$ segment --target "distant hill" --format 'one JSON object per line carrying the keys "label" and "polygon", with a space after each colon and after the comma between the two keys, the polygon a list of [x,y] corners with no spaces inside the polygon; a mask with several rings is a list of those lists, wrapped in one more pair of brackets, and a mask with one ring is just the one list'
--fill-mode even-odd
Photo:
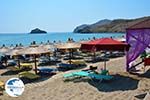
{"label": "distant hill", "polygon": [[46,31],[42,30],[38,29],[40,28],[36,28],[32,30],[31,30],[30,34],[40,34],[45,33],[43,34],[48,33]]}
{"label": "distant hill", "polygon": [[125,32],[125,30],[126,28],[131,26],[137,23],[145,20],[150,19],[150,16],[146,17],[145,17],[133,19],[119,19],[111,20],[107,19],[101,20],[93,24],[89,25],[86,24],[82,25],[76,27],[73,32],[76,33],[99,33],[104,32],[106,33],[113,32],[111,33],[115,32],[113,33],[120,32]]}

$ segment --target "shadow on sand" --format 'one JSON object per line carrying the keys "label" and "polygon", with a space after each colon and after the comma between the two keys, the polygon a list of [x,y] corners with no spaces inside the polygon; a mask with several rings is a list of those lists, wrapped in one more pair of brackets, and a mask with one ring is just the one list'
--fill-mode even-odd
{"label": "shadow on sand", "polygon": [[3,76],[7,75],[5,76],[10,75],[15,75],[19,73],[19,70],[18,72],[16,71],[17,72],[11,71],[7,71],[1,74]]}
{"label": "shadow on sand", "polygon": [[88,83],[99,90],[99,91],[108,92],[119,91],[119,90],[123,91],[128,90],[133,90],[137,89],[139,80],[131,78],[132,77],[125,76],[118,74],[114,75],[113,74],[114,78],[113,79],[108,81],[104,81],[104,80],[100,82],[98,81],[94,81],[89,78],[85,77],[83,79],[83,77],[81,78],[77,77],[79,78],[74,78],[66,80],[64,81],[67,82],[71,82],[69,81],[76,83],[80,82],[84,82]]}
{"label": "shadow on sand", "polygon": [[114,74],[114,79],[109,81],[102,81],[101,83],[97,83],[95,82],[89,81],[89,84],[93,86],[99,90],[99,91],[108,92],[119,91],[119,90],[123,91],[128,90],[133,90],[137,89],[138,84],[139,80],[131,78],[131,77],[119,75],[120,74],[116,74],[115,76]]}
{"label": "shadow on sand", "polygon": [[39,83],[47,80],[53,76],[51,75],[43,75],[38,78],[34,79],[30,79],[23,77],[19,78],[23,81],[24,84],[33,83]]}

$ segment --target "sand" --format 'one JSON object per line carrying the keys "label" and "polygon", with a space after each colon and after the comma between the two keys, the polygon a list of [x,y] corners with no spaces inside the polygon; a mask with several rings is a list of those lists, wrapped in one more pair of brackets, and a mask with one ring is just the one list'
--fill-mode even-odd
{"label": "sand", "polygon": [[[14,98],[13,98],[9,96],[5,93],[4,94],[0,96],[0,100],[141,100],[135,97],[135,96],[140,94],[145,93],[150,91],[150,76],[140,77],[136,75],[132,75],[126,72],[125,71],[125,57],[121,57],[119,58],[114,58],[107,62],[107,68],[114,77],[114,79],[110,81],[105,81],[100,83],[94,82],[87,78],[73,79],[72,79],[68,81],[64,81],[63,76],[64,73],[68,73],[76,70],[74,70],[66,72],[60,72],[52,77],[44,81],[39,82],[30,84],[26,84],[24,93],[20,97]],[[93,64],[96,66],[103,67],[103,62]],[[6,79],[5,80],[10,77],[5,75]],[[0,78],[4,80],[3,76]]]}

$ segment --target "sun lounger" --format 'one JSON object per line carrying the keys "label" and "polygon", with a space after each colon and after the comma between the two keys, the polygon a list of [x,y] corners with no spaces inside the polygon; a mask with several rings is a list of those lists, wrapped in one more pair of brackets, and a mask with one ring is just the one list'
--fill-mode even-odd
{"label": "sun lounger", "polygon": [[89,71],[77,71],[79,72],[74,72],[66,74],[63,75],[64,79],[65,78],[78,77],[85,77],[89,75]]}
{"label": "sun lounger", "polygon": [[58,65],[60,67],[58,68],[67,69],[65,70],[73,69],[77,67],[75,64],[70,64],[62,63]]}
{"label": "sun lounger", "polygon": [[62,61],[57,57],[50,57],[50,61],[53,62],[55,62],[58,63]]}
{"label": "sun lounger", "polygon": [[22,66],[26,67],[31,66],[32,68],[32,64],[30,63],[20,63],[20,66]]}
{"label": "sun lounger", "polygon": [[73,61],[72,63],[78,66],[86,66],[86,62],[84,61]]}
{"label": "sun lounger", "polygon": [[0,61],[0,69],[3,69],[7,67],[5,66],[4,66]]}
{"label": "sun lounger", "polygon": [[50,74],[48,75],[52,75],[56,74],[56,72],[57,70],[53,68],[45,67],[39,67],[36,69],[40,72],[38,73],[44,75]]}
{"label": "sun lounger", "polygon": [[17,64],[18,63],[14,60],[8,60],[7,62],[7,66],[16,66]]}
{"label": "sun lounger", "polygon": [[90,71],[83,71],[73,72],[68,74],[64,74],[64,76],[62,77],[66,78],[79,77],[88,77],[92,80],[95,81],[93,80],[98,80],[100,82],[103,80],[109,80],[113,79],[113,76],[109,75],[96,74],[95,72],[88,70]]}
{"label": "sun lounger", "polygon": [[25,72],[21,72],[18,74],[20,79],[23,79],[21,80],[25,83],[29,83],[40,78],[40,76],[30,72],[24,71]]}

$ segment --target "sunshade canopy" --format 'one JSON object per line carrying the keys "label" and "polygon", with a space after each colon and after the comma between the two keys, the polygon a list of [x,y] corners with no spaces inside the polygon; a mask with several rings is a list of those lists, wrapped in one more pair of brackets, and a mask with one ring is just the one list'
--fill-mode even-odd
{"label": "sunshade canopy", "polygon": [[102,38],[100,39],[92,40],[88,42],[82,43],[81,46],[81,50],[94,51],[106,50],[117,51],[121,51],[128,50],[129,49],[129,45],[126,43],[121,42],[113,39],[111,38]]}
{"label": "sunshade canopy", "polygon": [[56,48],[61,49],[79,49],[81,45],[80,43],[72,42],[69,42],[67,43],[58,44],[56,47]]}
{"label": "sunshade canopy", "polygon": [[50,51],[48,49],[40,47],[38,47],[34,46],[36,47],[32,46],[34,47],[30,46],[32,47],[27,47],[19,51],[18,54],[24,54],[33,55],[38,54],[49,53]]}
{"label": "sunshade canopy", "polygon": [[9,55],[13,56],[14,54],[14,56],[17,55],[18,55],[19,49],[13,49],[5,53],[5,55]]}
{"label": "sunshade canopy", "polygon": [[12,56],[19,55],[18,52],[22,51],[24,47],[23,46],[20,46],[16,47],[12,49],[8,50],[10,51],[5,52],[5,55],[11,55]]}
{"label": "sunshade canopy", "polygon": [[46,49],[50,51],[54,51],[56,47],[55,46],[54,44],[43,44],[38,47],[40,47]]}
{"label": "sunshade canopy", "polygon": [[0,53],[6,54],[5,53],[11,50],[10,48],[6,47],[1,47],[0,49]]}

